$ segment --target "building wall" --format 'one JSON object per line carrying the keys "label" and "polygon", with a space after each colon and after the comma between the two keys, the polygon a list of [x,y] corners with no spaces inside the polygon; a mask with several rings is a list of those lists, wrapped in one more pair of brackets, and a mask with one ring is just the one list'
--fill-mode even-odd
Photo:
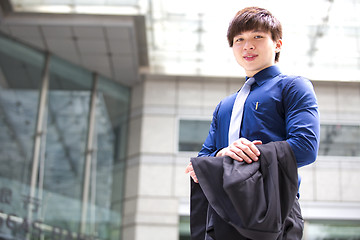
{"label": "building wall", "polygon": [[[303,212],[305,219],[325,219],[356,220],[360,219],[360,190],[360,182],[357,180],[360,172],[360,156],[319,156],[317,160],[314,164],[301,168],[298,173],[302,176],[301,197],[301,201]],[[320,112],[321,123],[331,124],[360,125],[360,82],[313,82],[317,96]],[[346,142],[345,138],[339,142]]]}
{"label": "building wall", "polygon": [[[141,83],[133,87],[130,125],[129,158],[127,169],[125,201],[124,209],[123,239],[143,240],[152,239],[177,240],[179,235],[179,214],[189,214],[189,176],[184,173],[185,168],[191,156],[196,156],[196,152],[178,152],[179,119],[200,119],[211,120],[213,110],[221,99],[237,90],[243,83],[244,79],[209,77],[145,75]],[[359,220],[360,214],[356,215],[360,208],[360,194],[357,190],[360,186],[356,178],[360,171],[360,157],[321,157],[315,164],[299,169],[302,177],[301,201],[305,218],[330,217],[337,215],[346,216],[352,210],[354,218]],[[321,115],[321,122],[348,124],[360,124],[360,83],[314,81],[314,85],[318,98]],[[317,212],[312,209],[334,209],[334,205],[337,211],[327,215],[323,211]]]}

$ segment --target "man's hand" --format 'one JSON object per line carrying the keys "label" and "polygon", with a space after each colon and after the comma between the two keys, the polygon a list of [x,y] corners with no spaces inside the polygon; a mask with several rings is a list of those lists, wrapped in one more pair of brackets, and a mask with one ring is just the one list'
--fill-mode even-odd
{"label": "man's hand", "polygon": [[252,141],[252,142],[244,138],[240,138],[227,147],[219,151],[216,156],[228,156],[235,160],[240,161],[244,161],[248,163],[252,163],[254,161],[258,161],[258,156],[260,156],[260,152],[256,146],[262,144],[262,142],[258,140]]}
{"label": "man's hand", "polygon": [[190,175],[196,184],[197,182],[198,184],[198,180],[195,173],[191,162],[190,162],[186,168],[185,171],[185,173],[190,173]]}
{"label": "man's hand", "polygon": [[[240,161],[244,161],[248,163],[252,163],[254,161],[258,161],[258,156],[260,156],[260,152],[256,146],[262,144],[261,140],[250,141],[244,138],[240,138],[227,147],[219,151],[216,156],[218,157],[221,156],[228,156],[235,160]],[[195,183],[199,183],[195,173],[191,161],[186,168],[184,173],[189,173],[191,177],[194,181]]]}

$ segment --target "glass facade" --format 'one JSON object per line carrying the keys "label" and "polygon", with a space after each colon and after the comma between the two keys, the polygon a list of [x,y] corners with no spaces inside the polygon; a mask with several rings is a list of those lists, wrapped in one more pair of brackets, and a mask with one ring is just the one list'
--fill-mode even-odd
{"label": "glass facade", "polygon": [[36,51],[0,35],[0,142],[0,231],[0,239],[120,239],[123,183],[127,129],[129,98],[129,89],[101,76],[71,64],[59,58]]}

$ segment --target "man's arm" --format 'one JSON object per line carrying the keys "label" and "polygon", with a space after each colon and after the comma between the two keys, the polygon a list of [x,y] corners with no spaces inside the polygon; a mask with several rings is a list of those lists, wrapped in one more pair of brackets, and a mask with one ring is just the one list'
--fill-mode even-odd
{"label": "man's arm", "polygon": [[299,167],[307,165],[315,161],[317,156],[320,136],[320,125],[317,101],[313,87],[310,81],[301,77],[299,77],[290,82],[284,91],[283,101],[285,112],[285,116],[287,136],[287,141],[293,150]]}
{"label": "man's arm", "polygon": [[199,151],[198,156],[215,156],[218,150],[216,144],[216,135],[219,134],[218,131],[218,122],[217,117],[219,109],[221,105],[221,101],[216,107],[213,113],[213,116],[208,135],[203,145],[201,150]]}

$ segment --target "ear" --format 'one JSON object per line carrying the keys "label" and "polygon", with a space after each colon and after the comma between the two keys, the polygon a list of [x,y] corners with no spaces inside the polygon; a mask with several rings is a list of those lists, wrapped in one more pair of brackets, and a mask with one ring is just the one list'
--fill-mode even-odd
{"label": "ear", "polygon": [[275,48],[275,52],[278,53],[281,51],[282,45],[282,41],[283,40],[279,39],[274,43],[276,44]]}

